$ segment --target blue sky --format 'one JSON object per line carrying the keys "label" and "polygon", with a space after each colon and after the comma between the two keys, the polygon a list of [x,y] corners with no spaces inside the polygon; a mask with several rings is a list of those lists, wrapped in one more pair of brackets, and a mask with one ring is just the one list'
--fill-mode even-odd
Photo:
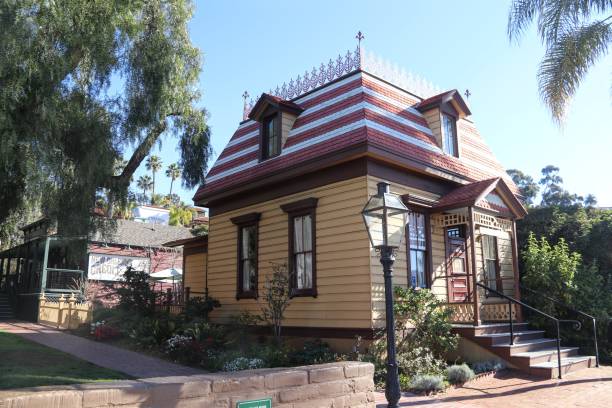
{"label": "blue sky", "polygon": [[[583,195],[594,193],[602,206],[612,206],[612,190],[609,179],[612,148],[612,54],[600,60],[582,84],[572,104],[565,127],[561,130],[553,123],[538,94],[536,76],[538,65],[544,51],[534,30],[527,33],[519,44],[510,44],[506,35],[507,12],[511,1],[328,1],[299,2],[279,1],[196,1],[196,13],[190,25],[192,40],[204,53],[203,71],[200,80],[202,103],[210,112],[214,157],[220,153],[242,118],[242,94],[246,89],[252,96],[266,91],[356,46],[355,34],[359,29],[365,34],[364,47],[369,51],[429,80],[443,89],[469,89],[472,119],[496,156],[506,168],[517,168],[539,179],[541,168],[549,164],[559,166],[567,190]],[[178,160],[175,140],[168,137],[155,152],[163,158],[164,166]],[[168,192],[170,182],[163,174],[158,176],[157,192]],[[185,202],[191,203],[194,192],[174,187]],[[143,164],[135,178],[146,171]]]}

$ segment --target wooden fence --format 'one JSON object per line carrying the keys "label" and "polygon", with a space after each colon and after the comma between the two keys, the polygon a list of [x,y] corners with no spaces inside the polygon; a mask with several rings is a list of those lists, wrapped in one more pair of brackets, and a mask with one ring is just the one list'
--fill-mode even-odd
{"label": "wooden fence", "polygon": [[74,293],[67,295],[61,294],[59,297],[55,296],[48,296],[43,292],[39,297],[39,303],[38,322],[42,324],[49,325],[61,329],[77,329],[80,325],[91,323],[92,319],[92,305],[88,302],[81,301],[75,297]]}

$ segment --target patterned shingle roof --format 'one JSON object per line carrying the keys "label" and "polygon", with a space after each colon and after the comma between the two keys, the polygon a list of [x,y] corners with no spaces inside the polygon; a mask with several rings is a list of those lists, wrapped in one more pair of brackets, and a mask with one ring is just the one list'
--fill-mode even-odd
{"label": "patterned shingle roof", "polygon": [[111,244],[125,245],[145,247],[163,247],[166,242],[182,239],[192,238],[193,235],[188,228],[175,226],[139,222],[128,220],[116,220],[116,230],[107,237],[102,236],[99,232],[89,241]]}

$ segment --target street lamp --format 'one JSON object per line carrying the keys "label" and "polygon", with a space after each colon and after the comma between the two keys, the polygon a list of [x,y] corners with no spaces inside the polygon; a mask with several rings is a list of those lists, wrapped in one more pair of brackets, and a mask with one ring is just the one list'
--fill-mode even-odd
{"label": "street lamp", "polygon": [[380,261],[383,267],[384,275],[387,347],[387,372],[385,393],[389,408],[397,408],[400,395],[398,371],[396,359],[395,333],[393,305],[393,292],[392,281],[393,271],[392,266],[395,259],[395,252],[400,245],[404,234],[409,210],[403,203],[400,197],[389,192],[389,183],[379,182],[377,186],[377,194],[370,197],[362,212],[363,217],[371,244],[380,254]]}

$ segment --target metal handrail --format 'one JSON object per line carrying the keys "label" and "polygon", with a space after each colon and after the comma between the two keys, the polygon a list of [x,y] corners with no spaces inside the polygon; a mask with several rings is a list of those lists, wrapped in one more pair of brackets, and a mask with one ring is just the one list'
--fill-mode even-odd
{"label": "metal handrail", "polygon": [[583,316],[587,318],[591,319],[593,328],[593,334],[595,353],[596,363],[596,367],[599,367],[598,340],[597,342],[597,331],[596,318],[593,316],[582,311],[576,309],[560,301],[550,297],[538,291],[532,289],[522,284],[519,284],[520,288],[542,297],[572,312]]}
{"label": "metal handrail", "polygon": [[514,335],[512,313],[512,302],[533,311],[555,322],[557,334],[556,342],[557,348],[558,378],[562,379],[561,358],[560,326],[561,322],[571,322],[580,326],[580,322],[576,320],[567,320],[559,319],[537,309],[518,300],[504,294],[477,281],[476,285],[499,296],[508,300],[509,312],[508,317],[510,328],[510,345],[514,345]]}

